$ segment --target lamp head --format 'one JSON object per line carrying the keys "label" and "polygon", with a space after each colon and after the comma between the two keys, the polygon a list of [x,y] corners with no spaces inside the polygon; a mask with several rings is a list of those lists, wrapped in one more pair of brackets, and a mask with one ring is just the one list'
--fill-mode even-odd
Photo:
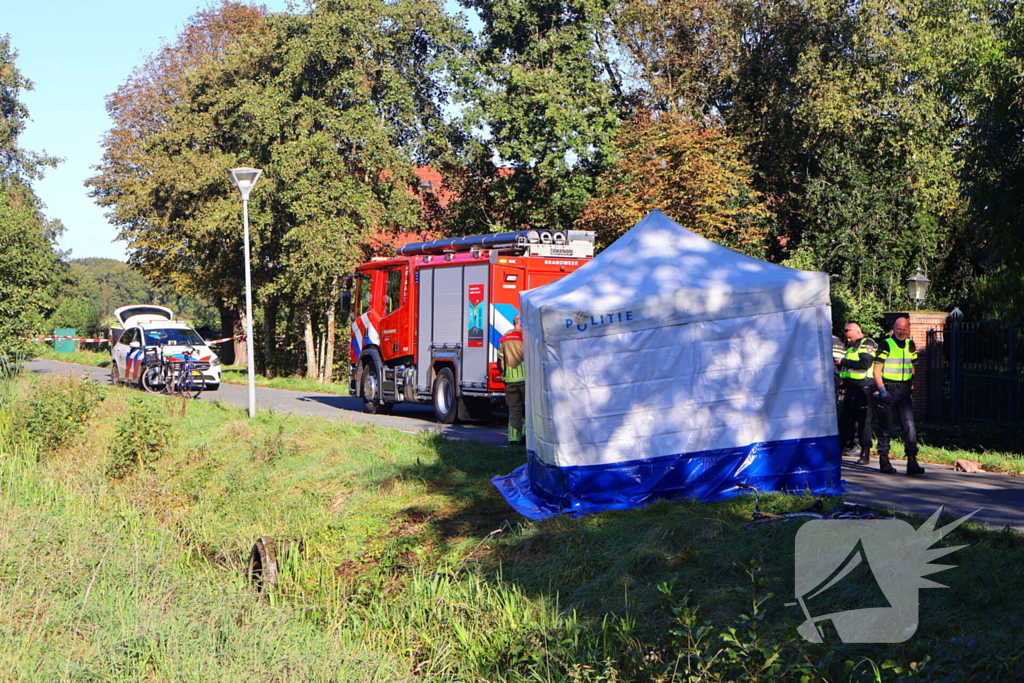
{"label": "lamp head", "polygon": [[248,201],[249,194],[262,174],[262,170],[249,167],[241,167],[228,170],[228,173],[233,183],[240,193],[243,201]]}
{"label": "lamp head", "polygon": [[916,274],[906,280],[909,298],[914,302],[917,307],[926,297],[928,289],[931,281],[922,273],[921,268],[917,268]]}

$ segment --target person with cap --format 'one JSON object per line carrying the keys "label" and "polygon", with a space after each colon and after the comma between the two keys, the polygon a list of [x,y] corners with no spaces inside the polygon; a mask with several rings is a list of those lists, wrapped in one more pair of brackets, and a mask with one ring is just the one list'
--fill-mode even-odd
{"label": "person with cap", "polygon": [[909,318],[901,316],[894,322],[891,335],[880,346],[874,360],[873,374],[879,426],[878,447],[880,472],[894,474],[896,470],[889,461],[890,439],[895,415],[899,418],[903,432],[904,446],[907,460],[906,473],[913,476],[923,474],[925,470],[917,462],[918,448],[912,401],[912,385],[917,355],[915,343],[910,337]]}
{"label": "person with cap", "polygon": [[875,357],[876,343],[864,334],[858,322],[848,322],[843,329],[847,342],[847,348],[843,357],[837,361],[840,376],[842,380],[844,395],[840,410],[839,419],[840,438],[845,455],[858,454],[857,464],[869,464],[872,434],[870,409],[872,392],[874,387],[870,374]]}
{"label": "person with cap", "polygon": [[510,445],[521,445],[524,441],[525,399],[525,373],[521,319],[520,313],[513,317],[513,328],[500,339],[498,347],[498,364],[505,386],[505,399],[509,414],[508,439]]}

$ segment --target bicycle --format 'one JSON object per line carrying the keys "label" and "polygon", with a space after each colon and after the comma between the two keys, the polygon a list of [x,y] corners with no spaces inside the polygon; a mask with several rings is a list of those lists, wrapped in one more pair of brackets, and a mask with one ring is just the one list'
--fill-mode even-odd
{"label": "bicycle", "polygon": [[169,393],[197,399],[206,386],[204,374],[197,366],[194,357],[197,351],[189,344],[187,350],[179,354],[175,354],[168,357],[172,372],[172,381],[170,385],[171,389]]}
{"label": "bicycle", "polygon": [[146,349],[146,368],[142,376],[141,384],[146,391],[156,394],[169,394],[197,398],[206,387],[206,381],[202,371],[197,367],[194,357],[197,350],[189,344],[184,352],[163,356],[160,348]]}

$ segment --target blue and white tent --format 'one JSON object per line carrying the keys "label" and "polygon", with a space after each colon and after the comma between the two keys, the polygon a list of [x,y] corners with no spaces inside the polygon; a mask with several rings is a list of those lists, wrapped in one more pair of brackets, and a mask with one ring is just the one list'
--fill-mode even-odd
{"label": "blue and white tent", "polygon": [[800,271],[748,257],[696,235],[656,210],[581,269],[559,280],[521,295],[527,378],[527,463],[511,474],[492,480],[509,503],[520,513],[535,520],[563,513],[579,515],[605,510],[639,507],[657,499],[684,496],[712,502],[738,494],[742,483],[764,491],[810,491],[821,494],[840,492],[840,454],[834,399],[828,276],[822,273]]}

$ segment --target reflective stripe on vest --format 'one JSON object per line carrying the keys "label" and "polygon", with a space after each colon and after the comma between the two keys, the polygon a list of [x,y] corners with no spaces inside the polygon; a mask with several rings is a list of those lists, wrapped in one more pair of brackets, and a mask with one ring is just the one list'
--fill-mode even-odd
{"label": "reflective stripe on vest", "polygon": [[506,366],[503,376],[503,382],[506,384],[521,382],[525,382],[525,362],[514,368],[510,368]]}
{"label": "reflective stripe on vest", "polygon": [[845,346],[842,341],[835,337],[833,337],[832,346],[832,355],[834,360],[838,360],[844,358],[846,350]]}
{"label": "reflective stripe on vest", "polygon": [[[870,369],[857,370],[846,367],[842,367],[840,373],[840,377],[845,379],[862,380],[866,379]],[[867,337],[864,337],[847,350],[844,358],[849,360],[856,361],[860,360],[860,354],[863,346],[868,339]]]}
{"label": "reflective stripe on vest", "polygon": [[905,341],[903,349],[899,347],[894,338],[886,338],[886,342],[888,346],[888,356],[885,358],[881,374],[884,380],[897,381],[907,381],[913,378],[913,361],[917,359],[917,352],[910,350],[911,342],[909,338]]}

